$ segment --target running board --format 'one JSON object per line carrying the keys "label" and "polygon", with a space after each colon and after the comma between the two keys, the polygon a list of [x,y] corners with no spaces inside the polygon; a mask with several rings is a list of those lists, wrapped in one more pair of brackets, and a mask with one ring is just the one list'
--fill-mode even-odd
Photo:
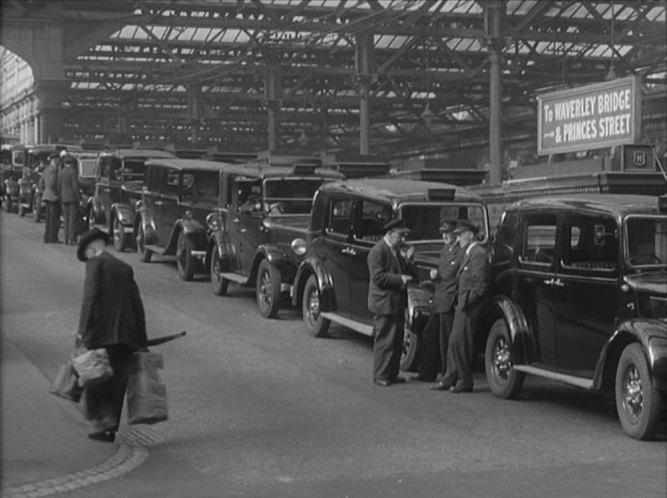
{"label": "running board", "polygon": [[589,380],[574,376],[555,372],[535,367],[524,365],[514,365],[513,368],[518,371],[562,382],[585,389],[590,390],[593,388],[593,380]]}
{"label": "running board", "polygon": [[235,273],[221,272],[220,275],[221,276],[227,280],[240,284],[245,285],[248,281],[247,277]]}
{"label": "running board", "polygon": [[322,312],[321,316],[331,321],[339,324],[349,328],[355,331],[368,336],[373,336],[373,327],[353,320],[339,315],[335,313],[327,312]]}

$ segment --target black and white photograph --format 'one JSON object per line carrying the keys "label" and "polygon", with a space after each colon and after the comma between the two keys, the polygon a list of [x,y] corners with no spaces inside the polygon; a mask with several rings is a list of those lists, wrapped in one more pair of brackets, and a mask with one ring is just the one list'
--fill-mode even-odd
{"label": "black and white photograph", "polygon": [[5,0],[0,3],[0,498],[390,498],[665,498],[667,494],[667,0]]}

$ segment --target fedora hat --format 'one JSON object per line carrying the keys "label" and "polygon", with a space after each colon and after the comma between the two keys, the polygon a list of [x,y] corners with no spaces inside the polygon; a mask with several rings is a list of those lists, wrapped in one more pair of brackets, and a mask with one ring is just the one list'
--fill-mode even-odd
{"label": "fedora hat", "polygon": [[448,220],[443,220],[438,230],[442,233],[453,233],[456,228],[456,221]]}
{"label": "fedora hat", "polygon": [[392,231],[410,232],[410,230],[405,223],[405,220],[401,218],[397,218],[391,220],[385,224],[382,228],[385,234]]}
{"label": "fedora hat", "polygon": [[97,228],[92,228],[83,233],[80,238],[77,250],[77,258],[83,262],[87,261],[86,257],[85,252],[89,244],[95,240],[99,239],[103,240],[106,245],[109,241],[109,235],[102,231]]}

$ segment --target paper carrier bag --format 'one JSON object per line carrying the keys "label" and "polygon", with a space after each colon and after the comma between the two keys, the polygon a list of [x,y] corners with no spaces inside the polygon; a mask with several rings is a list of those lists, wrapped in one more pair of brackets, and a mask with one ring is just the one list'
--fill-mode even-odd
{"label": "paper carrier bag", "polygon": [[167,420],[168,416],[167,404],[166,387],[164,380],[164,370],[163,358],[160,353],[137,351],[130,356],[128,365],[129,375],[126,396],[128,419],[129,424],[152,424]]}

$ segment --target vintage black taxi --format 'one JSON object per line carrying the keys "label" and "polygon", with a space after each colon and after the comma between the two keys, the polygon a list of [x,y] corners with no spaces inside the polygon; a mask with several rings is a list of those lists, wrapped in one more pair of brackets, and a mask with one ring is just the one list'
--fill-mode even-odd
{"label": "vintage black taxi", "polygon": [[533,374],[588,390],[606,392],[614,397],[620,422],[627,435],[639,439],[649,439],[658,421],[661,401],[667,388],[667,200],[648,196],[592,194],[584,196],[557,197],[524,201],[511,205],[504,214],[496,236],[491,298],[479,318],[477,345],[485,344],[486,373],[491,390],[500,398],[516,397],[527,374]]}
{"label": "vintage black taxi", "polygon": [[[442,183],[389,179],[365,179],[331,183],[323,186],[315,197],[311,219],[305,241],[295,241],[295,247],[306,246],[305,258],[298,270],[294,283],[293,304],[302,308],[303,318],[307,330],[312,336],[321,337],[327,336],[331,321],[340,324],[366,335],[372,335],[372,316],[367,307],[369,280],[367,258],[371,249],[383,236],[382,227],[390,220],[397,217],[403,218],[410,229],[408,240],[415,248],[415,260],[420,270],[420,281],[427,282],[429,268],[436,268],[442,245],[442,239],[439,229],[442,220],[470,220],[481,228],[480,242],[485,243],[489,232],[487,212],[481,198],[459,187]],[[403,370],[417,368],[419,361],[420,333],[429,315],[430,292],[426,288],[415,285],[409,288],[404,349],[401,365]]]}
{"label": "vintage black taxi", "polygon": [[135,205],[141,196],[141,191],[145,183],[144,166],[146,161],[151,158],[174,158],[173,154],[165,151],[146,149],[115,149],[101,152],[98,157],[95,192],[92,198],[88,199],[86,208],[88,221],[90,226],[96,226],[112,235],[115,250],[123,251],[134,246],[134,237]]}
{"label": "vintage black taxi", "polygon": [[290,295],[293,280],[305,247],[300,247],[293,251],[291,245],[293,240],[304,236],[309,220],[315,192],[324,182],[343,179],[343,175],[329,168],[321,168],[319,160],[289,158],[289,162],[272,165],[256,161],[225,168],[223,180],[223,197],[221,205],[209,219],[210,237],[207,258],[213,291],[217,295],[226,295],[230,281],[245,287],[256,287],[256,298],[260,314],[268,318],[277,316],[283,295]]}
{"label": "vintage black taxi", "polygon": [[134,229],[139,257],[144,262],[150,262],[153,253],[164,255],[176,255],[178,272],[181,279],[187,281],[192,280],[196,271],[202,270],[208,243],[206,218],[219,204],[222,163],[192,159],[163,158],[146,161],[146,184],[142,190],[141,200],[137,205],[137,213]]}

